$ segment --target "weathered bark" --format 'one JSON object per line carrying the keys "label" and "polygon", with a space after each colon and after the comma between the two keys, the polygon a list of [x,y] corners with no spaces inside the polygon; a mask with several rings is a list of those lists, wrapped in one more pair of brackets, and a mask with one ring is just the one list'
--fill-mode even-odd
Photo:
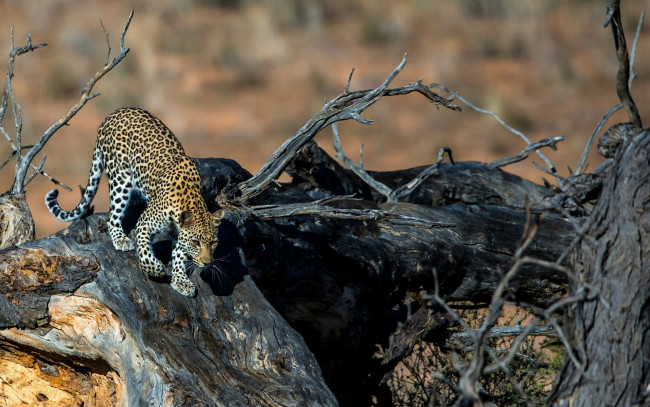
{"label": "weathered bark", "polygon": [[[425,205],[408,203],[386,204],[372,201],[346,171],[327,165],[311,170],[303,169],[300,185],[312,195],[321,198],[331,196],[333,190],[359,194],[370,199],[335,199],[314,205],[297,204],[258,209],[255,215],[266,222],[253,221],[243,222],[239,227],[248,245],[249,271],[268,299],[303,336],[319,360],[329,384],[341,403],[347,405],[366,405],[382,378],[399,360],[410,352],[409,333],[400,331],[398,325],[406,319],[405,301],[422,290],[432,292],[434,285],[433,273],[437,272],[442,294],[447,300],[489,301],[490,296],[512,263],[526,223],[526,209],[509,207],[496,191],[507,190],[500,181],[512,182],[514,177],[499,170],[493,171],[478,163],[461,163],[444,167],[444,175],[433,177],[414,192],[414,200],[424,199]],[[512,285],[513,291],[519,300],[545,307],[566,292],[566,275],[556,271],[526,266]],[[573,239],[574,229],[566,219],[549,214],[542,222],[538,236],[528,255],[554,262]],[[453,204],[445,206],[428,206],[435,198],[423,191],[463,191],[447,194],[448,201],[479,201],[479,196],[488,197],[495,205]],[[407,183],[419,169],[372,175],[383,180],[402,179]],[[543,197],[538,187],[521,180],[507,202],[513,204],[517,191],[531,188]],[[372,359],[378,344],[388,349],[391,356],[384,360]],[[430,330],[429,320],[423,319],[412,331]],[[494,189],[488,192],[486,178],[494,178]],[[327,169],[338,175],[333,179],[327,174]],[[518,203],[525,206],[523,198]]]}
{"label": "weathered bark", "polygon": [[[7,301],[1,301],[3,351],[18,360],[25,354],[39,363],[80,375],[76,383],[98,383],[89,394],[113,394],[113,402],[238,405],[248,402],[264,405],[333,405],[337,403],[323,381],[312,350],[322,365],[325,381],[343,405],[368,405],[383,375],[410,350],[408,346],[395,346],[390,360],[373,359],[377,343],[386,348],[401,341],[398,323],[405,318],[405,299],[434,287],[433,272],[437,273],[441,295],[448,299],[485,301],[511,264],[527,219],[526,211],[513,202],[495,198],[490,205],[456,203],[444,206],[411,203],[383,204],[370,192],[361,199],[335,195],[329,188],[336,178],[325,177],[319,186],[292,184],[273,186],[255,198],[249,209],[229,214],[220,231],[220,244],[215,256],[223,273],[201,275],[197,299],[176,296],[166,283],[141,274],[134,253],[115,252],[106,231],[103,213],[78,221],[57,235],[2,252],[1,269],[5,278],[27,274],[31,285],[21,282],[6,284]],[[527,266],[513,283],[513,298],[543,306],[565,292],[566,276],[537,266]],[[478,164],[461,164],[444,168],[444,177],[433,176],[420,187],[424,191],[435,191],[439,182],[450,183],[445,190],[464,191],[446,196],[475,197],[487,186],[475,175],[484,172],[515,185],[516,178]],[[528,255],[554,261],[571,241],[574,229],[565,218],[547,214]],[[218,192],[251,176],[231,160],[199,159],[198,163],[210,205]],[[542,197],[546,191],[522,180],[514,190],[532,188]],[[396,179],[409,171],[374,175],[385,180]],[[309,351],[300,338],[271,307],[269,303],[304,337]],[[161,259],[169,250],[169,242],[158,242]],[[330,199],[313,201],[314,187]],[[87,397],[67,387],[68,392],[92,405]],[[31,266],[20,266],[25,257],[35,258]],[[348,173],[350,187],[360,181]],[[497,191],[485,195],[497,198]],[[415,190],[414,195],[429,196]]]}
{"label": "weathered bark", "polygon": [[650,403],[649,381],[650,365],[650,316],[648,312],[648,299],[650,291],[650,245],[650,186],[647,181],[650,170],[650,132],[644,131],[632,140],[604,183],[604,190],[589,221],[589,226],[577,249],[574,261],[577,280],[571,284],[571,296],[586,297],[572,308],[572,322],[566,330],[572,334],[572,346],[581,366],[568,362],[558,378],[550,404],[560,406],[626,406]]}
{"label": "weathered bark", "polygon": [[[0,365],[20,368],[26,376],[22,381],[12,382],[11,370],[0,369],[3,393],[9,404],[24,402],[29,405],[44,400],[57,400],[58,404],[111,405],[285,406],[338,405],[332,394],[323,382],[319,366],[301,338],[268,303],[245,272],[246,264],[232,224],[234,217],[230,214],[220,230],[222,244],[216,256],[225,256],[230,284],[218,285],[217,278],[208,272],[201,275],[197,298],[190,299],[177,295],[166,281],[148,279],[138,268],[135,252],[115,252],[107,233],[106,214],[97,214],[77,221],[59,234],[0,252],[0,316]],[[169,251],[169,243],[162,241],[156,245],[163,254]],[[112,395],[107,399],[96,398],[107,393]],[[31,389],[27,383],[41,384]]]}
{"label": "weathered bark", "polygon": [[19,245],[23,243],[34,239],[35,229],[33,218],[26,202],[24,193],[14,194],[7,192],[0,195],[0,249],[15,245]]}

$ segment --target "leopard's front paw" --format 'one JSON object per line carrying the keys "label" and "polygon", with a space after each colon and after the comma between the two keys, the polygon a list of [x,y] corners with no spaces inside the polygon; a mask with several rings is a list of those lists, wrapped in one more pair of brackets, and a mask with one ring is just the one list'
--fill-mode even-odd
{"label": "leopard's front paw", "polygon": [[135,249],[135,245],[131,239],[130,239],[126,236],[120,236],[112,239],[115,249],[119,251],[130,251]]}
{"label": "leopard's front paw", "polygon": [[195,285],[184,275],[176,274],[172,276],[171,284],[172,288],[181,294],[188,297],[192,297],[195,295],[196,289]]}

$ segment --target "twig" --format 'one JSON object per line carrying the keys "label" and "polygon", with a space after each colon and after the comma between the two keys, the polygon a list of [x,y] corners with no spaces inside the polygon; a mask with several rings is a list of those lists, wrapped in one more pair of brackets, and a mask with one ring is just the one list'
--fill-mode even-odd
{"label": "twig", "polygon": [[596,138],[602,129],[607,120],[617,111],[623,108],[623,104],[619,103],[610,108],[600,120],[591,135],[580,158],[576,168],[574,171],[574,175],[579,175],[582,171],[584,167],[587,157],[594,143]]}
{"label": "twig", "polygon": [[400,73],[406,62],[406,54],[401,62],[379,87],[371,90],[349,91],[350,76],[343,93],[324,105],[322,109],[276,150],[256,175],[248,180],[240,183],[237,187],[241,193],[236,199],[239,203],[244,203],[260,193],[279,176],[289,163],[307,143],[326,127],[339,121],[353,119],[367,125],[373,121],[361,117],[361,113],[384,96],[390,96],[403,95],[414,92],[421,93],[437,106],[441,105],[452,110],[460,110],[458,106],[452,105],[453,95],[447,98],[443,98],[430,89],[435,88],[441,88],[439,84],[423,85],[420,80],[403,87],[395,88],[387,88],[393,79]]}
{"label": "twig", "polygon": [[[13,186],[10,193],[17,194],[21,193],[26,184],[26,174],[29,167],[36,154],[40,152],[50,138],[63,126],[67,124],[72,117],[90,100],[99,95],[99,93],[91,94],[93,87],[102,77],[116,66],[126,55],[129,51],[129,48],[123,48],[124,38],[134,14],[134,10],[132,9],[121,35],[120,51],[113,60],[104,65],[97,73],[90,78],[83,90],[80,99],[66,114],[66,115],[50,126],[39,138],[32,148],[23,157],[19,152],[17,156],[16,173]],[[20,137],[17,125],[17,141],[16,146],[20,151]],[[31,40],[28,36],[28,45],[31,49],[36,48],[31,46]],[[10,78],[8,75],[7,82],[10,86]],[[13,91],[10,95],[13,101]],[[10,58],[11,64],[13,69],[13,62]],[[15,49],[11,49],[13,54]]]}
{"label": "twig", "polygon": [[110,43],[109,34],[106,29],[104,25],[102,20],[100,18],[100,24],[104,32],[107,44],[107,53],[105,65],[108,65],[110,60],[111,51],[112,51]]}
{"label": "twig", "polygon": [[524,160],[534,152],[544,147],[551,147],[554,151],[557,149],[556,144],[558,142],[564,140],[564,136],[558,136],[556,137],[548,138],[540,140],[536,142],[530,144],[516,155],[502,158],[491,162],[486,165],[493,168],[498,168],[518,162]]}
{"label": "twig", "polygon": [[[591,135],[587,143],[573,174],[578,175],[583,171],[586,160],[596,138],[602,129],[607,120],[617,111],[624,107],[623,103],[618,103],[610,108],[600,120]],[[635,62],[636,50],[644,17],[644,12],[642,12],[639,18],[632,50],[629,63],[629,78],[627,82],[628,93],[631,89],[633,81],[636,77],[634,70]],[[613,8],[608,8],[608,19],[606,25],[613,16]],[[610,16],[610,11],[612,15]]]}
{"label": "twig", "polygon": [[376,180],[365,171],[361,165],[358,165],[344,154],[339,135],[337,122],[332,124],[333,140],[333,145],[337,157],[345,164],[364,182],[376,191],[388,198],[392,195],[393,190],[384,184]]}
{"label": "twig", "polygon": [[[503,120],[495,113],[489,110],[484,109],[476,106],[458,94],[456,92],[454,95],[465,104],[474,110],[480,113],[486,114],[491,116],[504,127],[508,130],[521,138],[530,146],[531,142],[526,135],[520,131],[515,129],[509,125]],[[547,165],[551,172],[555,175],[559,182],[562,182],[557,176],[557,171],[555,167],[546,156],[542,154],[539,150],[534,151]]]}
{"label": "twig", "polygon": [[638,41],[643,23],[644,19],[645,11],[642,9],[639,19],[636,30],[635,37],[633,43],[632,52],[630,56],[630,67],[628,84],[628,88],[631,89],[633,81],[637,76],[634,70],[635,62],[635,58]]}
{"label": "twig", "polygon": [[[621,20],[620,5],[620,0],[610,0],[607,4],[607,18],[604,26],[606,27],[611,24],[612,31],[619,67],[616,79],[616,89],[618,97],[625,108],[630,122],[640,129],[642,128],[642,122],[638,110],[630,92],[630,81],[633,74],[633,67],[631,66]],[[640,31],[641,30],[637,30],[637,35]]]}
{"label": "twig", "polygon": [[438,169],[443,160],[445,152],[448,154],[451,164],[453,161],[450,147],[444,147],[439,150],[437,162],[429,166],[408,183],[394,190],[388,197],[388,202],[397,202],[401,199],[407,196],[417,189],[421,184],[438,171]]}
{"label": "twig", "polygon": [[350,72],[344,88],[344,93],[349,93],[349,89],[351,82],[352,77],[355,70],[355,68],[352,68]]}
{"label": "twig", "polygon": [[34,167],[35,171],[27,178],[24,184],[25,185],[26,185],[37,175],[41,173],[42,173],[42,169],[45,163],[46,159],[46,155],[44,154],[41,160],[41,161],[37,167],[34,166],[33,163],[30,163],[30,166]]}
{"label": "twig", "polygon": [[21,143],[22,121],[19,107],[15,99],[12,86],[12,79],[14,75],[14,69],[15,59],[19,56],[33,50],[41,48],[47,45],[47,43],[33,45],[31,39],[31,30],[28,34],[26,44],[21,47],[14,47],[14,32],[12,26],[10,32],[10,52],[2,100],[0,104],[0,124],[3,120],[5,115],[8,102],[10,99],[16,134],[16,141],[12,139],[3,127],[2,132],[9,142],[12,148],[17,153],[17,162],[21,158]]}
{"label": "twig", "polygon": [[73,191],[72,188],[71,188],[62,182],[54,178],[46,172],[42,170],[43,165],[45,160],[45,156],[44,155],[41,165],[40,164],[38,168],[32,164],[30,164],[31,166],[35,171],[31,176],[26,182],[25,185],[35,176],[39,174],[44,176],[50,180],[50,181],[56,185],[60,186],[68,191]]}
{"label": "twig", "polygon": [[360,220],[376,220],[384,218],[391,219],[392,224],[401,224],[430,229],[433,228],[448,228],[456,226],[452,223],[436,222],[411,216],[406,216],[395,212],[376,209],[355,209],[337,208],[325,205],[327,203],[337,199],[326,199],[309,203],[289,204],[278,206],[274,205],[254,206],[249,208],[255,215],[261,218],[270,218],[274,219],[284,217],[290,217],[304,215],[316,215],[324,218],[337,219]]}
{"label": "twig", "polygon": [[333,138],[333,145],[337,157],[345,164],[365,183],[379,193],[386,197],[386,203],[395,203],[410,194],[437,171],[444,158],[444,153],[447,153],[452,163],[451,149],[447,147],[440,148],[437,162],[428,167],[419,174],[414,179],[394,190],[382,183],[376,180],[363,168],[362,159],[362,149],[360,153],[360,163],[357,164],[344,154],[339,135],[337,123],[332,124]]}

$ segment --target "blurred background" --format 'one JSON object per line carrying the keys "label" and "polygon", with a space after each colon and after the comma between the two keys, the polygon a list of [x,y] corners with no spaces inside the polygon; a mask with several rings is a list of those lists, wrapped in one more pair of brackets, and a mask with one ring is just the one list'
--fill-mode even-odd
{"label": "blurred background", "polygon": [[[114,56],[119,48],[119,38],[132,5],[136,12],[124,42],[131,50],[126,59],[94,87],[102,95],[92,101],[47,143],[45,171],[76,190],[62,192],[59,198],[64,209],[71,209],[80,199],[77,185],[86,185],[97,128],[105,116],[121,106],[140,106],[160,117],[179,138],[190,156],[232,158],[254,174],[278,146],[319,110],[325,100],[341,94],[351,68],[355,68],[351,89],[376,88],[408,52],[408,64],[392,85],[399,86],[418,79],[444,84],[478,106],[491,110],[533,140],[564,135],[558,151],[543,150],[562,174],[575,167],[587,140],[605,111],[618,102],[614,83],[617,67],[611,30],[603,27],[606,1],[510,0],[190,0],[136,1],[62,0],[2,0],[0,7],[0,70],[4,78],[13,25],[15,46],[24,46],[29,30],[34,43],[46,42],[50,45],[16,59],[14,89],[23,113],[23,144],[30,144],[75,104],[85,83],[105,62],[108,48],[100,20],[108,32]],[[438,110],[419,94],[384,98],[364,114],[375,122],[370,126],[349,122],[339,126],[346,154],[356,160],[362,142],[364,167],[375,170],[394,170],[435,162],[439,147],[450,146],[456,160],[490,161],[523,150],[525,143],[488,116],[477,113],[458,102],[464,112]],[[650,42],[645,23],[638,45],[633,95],[644,121],[650,121]],[[54,220],[42,201],[54,184],[39,176],[26,187],[39,238],[63,228],[68,224]],[[641,10],[650,8],[650,0],[622,1],[623,20],[630,49]],[[539,183],[550,178],[531,163],[542,161],[537,156],[504,169]],[[13,179],[13,161],[0,172],[0,192],[8,189]],[[109,207],[105,180],[93,204],[99,213]],[[315,138],[319,145],[332,153],[330,129]],[[11,153],[8,141],[1,139],[0,161]],[[588,169],[594,169],[602,160],[592,152]],[[8,114],[3,124],[13,134],[12,117]],[[621,111],[608,124],[627,120]]]}

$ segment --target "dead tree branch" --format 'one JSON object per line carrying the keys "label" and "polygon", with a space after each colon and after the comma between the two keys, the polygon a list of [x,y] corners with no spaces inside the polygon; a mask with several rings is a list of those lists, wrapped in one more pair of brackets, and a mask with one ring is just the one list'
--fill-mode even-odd
{"label": "dead tree branch", "polygon": [[629,82],[631,77],[631,66],[625,38],[621,20],[620,5],[620,0],[608,0],[607,9],[607,18],[605,23],[605,27],[610,24],[612,29],[619,67],[616,79],[616,88],[617,94],[627,112],[630,122],[640,129],[642,128],[642,122],[638,110],[630,92]]}
{"label": "dead tree branch", "polygon": [[369,124],[373,121],[363,118],[361,115],[365,110],[384,96],[394,96],[417,92],[422,94],[437,106],[441,105],[452,110],[460,110],[460,108],[452,104],[453,95],[447,98],[443,98],[430,89],[435,88],[441,88],[439,84],[423,85],[421,80],[403,87],[395,88],[388,88],[388,86],[401,71],[406,63],[406,54],[398,66],[380,86],[372,90],[349,91],[350,76],[346,84],[344,92],[329,102],[325,104],[323,108],[291,137],[276,150],[258,173],[250,179],[243,182],[237,186],[241,195],[227,201],[232,202],[238,202],[243,203],[258,195],[276,179],[301,149],[321,131],[328,126],[339,121],[352,119],[364,124]]}
{"label": "dead tree branch", "polygon": [[[20,156],[21,145],[20,144],[20,137],[22,129],[22,121],[20,111],[20,107],[15,99],[12,86],[12,79],[14,75],[14,65],[17,57],[31,51],[47,46],[48,43],[32,44],[31,37],[31,30],[28,34],[26,44],[21,47],[14,47],[14,41],[13,28],[12,26],[10,37],[10,51],[4,89],[1,103],[0,104],[0,130],[10,144],[14,152]],[[6,111],[9,99],[11,102],[11,106],[14,117],[14,121],[16,134],[16,141],[11,137],[2,124]]]}
{"label": "dead tree branch", "polygon": [[[9,192],[19,195],[30,180],[37,174],[42,172],[45,156],[34,174],[27,177],[27,172],[31,165],[33,160],[53,135],[83,108],[88,101],[96,97],[100,93],[91,93],[94,86],[101,78],[123,60],[130,48],[124,48],[124,39],[134,13],[132,9],[125,25],[120,40],[120,51],[112,60],[107,62],[103,67],[90,78],[83,90],[79,101],[60,119],[49,127],[39,138],[33,146],[29,149],[25,155],[22,154],[22,119],[20,107],[16,101],[11,83],[15,58],[27,52],[48,45],[44,44],[31,45],[31,35],[28,35],[26,46],[14,48],[13,41],[13,29],[12,34],[10,57],[3,98],[0,107],[0,129],[10,143],[16,155],[16,166],[14,183]],[[15,138],[11,138],[8,133],[1,125],[9,99],[11,105],[15,123]]]}
{"label": "dead tree branch", "polygon": [[[489,110],[481,108],[475,105],[457,93],[453,93],[453,95],[463,102],[466,105],[472,109],[480,113],[489,115],[491,116],[504,127],[508,130],[521,138],[529,145],[532,143],[528,137],[525,134],[509,125],[495,113]],[[535,152],[547,165],[549,169],[556,177],[559,183],[562,181],[557,177],[557,172],[554,165],[550,161],[547,157],[537,150]]]}
{"label": "dead tree branch", "polygon": [[[590,151],[596,138],[602,129],[607,120],[617,111],[624,107],[623,103],[618,103],[610,108],[603,116],[592,133],[589,139],[574,171],[574,175],[578,175],[583,171],[589,151]],[[635,64],[636,50],[644,17],[644,13],[642,12],[637,23],[637,27],[631,55],[628,65],[628,70],[627,92],[629,95],[633,81],[636,77],[634,70]],[[613,16],[613,10],[608,3],[608,12],[612,10],[612,15],[608,17],[608,22]],[[617,75],[617,93],[620,86],[622,86]],[[620,64],[621,62],[619,58],[619,74],[621,69]],[[623,63],[625,63],[626,57],[625,55]],[[616,35],[615,33],[615,44],[616,42]],[[617,56],[619,51],[617,48]],[[639,130],[642,127],[638,126]],[[621,30],[621,35],[623,34]]]}
{"label": "dead tree branch", "polygon": [[516,155],[502,158],[491,162],[486,165],[491,167],[498,168],[512,164],[523,160],[530,156],[534,152],[544,147],[549,147],[556,151],[557,147],[556,146],[557,142],[564,140],[564,136],[555,137],[544,139],[530,144],[520,152]]}
{"label": "dead tree branch", "polygon": [[450,160],[453,165],[453,160],[451,156],[451,149],[447,147],[440,149],[437,162],[426,168],[411,181],[395,189],[393,189],[373,178],[363,167],[362,162],[362,153],[360,153],[360,164],[357,164],[344,154],[339,135],[337,123],[332,124],[333,138],[333,145],[336,152],[336,156],[349,167],[351,171],[355,174],[369,186],[382,195],[386,197],[386,203],[392,203],[399,202],[400,199],[409,195],[431,176],[436,173],[438,168],[442,162],[444,157],[444,152],[448,153]]}
{"label": "dead tree branch", "polygon": [[[534,336],[559,337],[559,336],[553,325],[539,326],[535,324],[522,326],[514,326],[492,327],[487,334],[487,338],[517,337],[522,336]],[[473,351],[476,339],[481,332],[478,330],[471,330],[453,334],[446,342],[446,346],[456,349],[463,352]]]}

